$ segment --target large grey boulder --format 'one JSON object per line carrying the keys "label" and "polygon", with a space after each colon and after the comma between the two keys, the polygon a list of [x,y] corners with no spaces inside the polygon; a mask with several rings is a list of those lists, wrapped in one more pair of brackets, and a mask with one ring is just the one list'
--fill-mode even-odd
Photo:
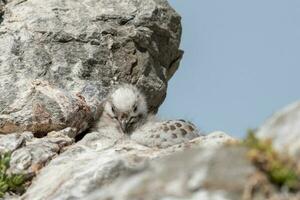
{"label": "large grey boulder", "polygon": [[258,137],[264,139],[268,139],[272,140],[274,147],[278,150],[285,153],[289,153],[291,155],[297,157],[295,158],[300,158],[300,102],[296,102],[277,112],[272,116],[258,129],[257,134]]}
{"label": "large grey boulder", "polygon": [[70,147],[54,159],[40,171],[24,195],[18,199],[23,200],[70,200],[78,200],[82,199],[89,200],[106,200],[110,199],[121,200],[200,200],[262,200],[266,199],[275,200],[299,200],[300,194],[280,191],[270,183],[265,175],[257,170],[255,166],[248,160],[248,150],[239,145],[227,145],[237,141],[222,132],[216,132],[196,138],[188,142],[168,147],[164,149],[147,147],[139,144],[125,136],[116,137],[115,135],[109,135],[110,129],[102,132],[95,132],[87,134],[81,141]]}
{"label": "large grey boulder", "polygon": [[[125,135],[112,135],[110,129],[89,133],[81,140],[75,144],[70,146],[76,133],[73,129],[68,128],[61,131],[48,133],[46,137],[36,138],[30,133],[2,135],[1,141],[10,141],[16,144],[9,149],[17,149],[13,151],[10,172],[24,173],[29,176],[37,174],[32,183],[27,190],[21,197],[11,194],[6,194],[4,199],[25,200],[65,200],[69,199],[104,200],[112,199],[125,200],[143,199],[148,200],[160,200],[164,199],[177,200],[194,200],[198,199],[213,200],[261,200],[265,199],[296,200],[300,198],[300,194],[280,191],[270,183],[265,175],[257,170],[247,157],[247,149],[238,145],[230,145],[237,141],[223,132],[216,132],[196,138],[188,142],[171,146],[167,148],[150,148],[137,143]],[[50,164],[41,169],[46,162]],[[1,143],[5,147],[6,142]]]}
{"label": "large grey boulder", "polygon": [[[210,191],[208,195],[213,195],[213,190],[218,191],[220,187],[224,187],[224,191],[219,194],[228,196],[227,190],[238,194],[232,195],[240,197],[247,179],[255,170],[244,157],[245,151],[241,150],[234,151],[230,150],[216,150],[224,144],[235,140],[224,133],[217,132],[205,136],[201,136],[189,142],[169,147],[165,149],[155,148],[150,148],[139,144],[125,136],[116,137],[115,135],[109,135],[110,131],[108,128],[106,131],[89,133],[79,142],[72,146],[55,158],[45,167],[40,172],[27,191],[21,198],[23,200],[42,200],[46,199],[51,200],[84,199],[88,200],[97,199],[142,199],[163,199],[153,197],[159,195],[162,197],[183,197],[183,199],[195,195],[204,195],[199,193],[205,193],[205,189],[200,189],[208,185],[214,188]],[[159,160],[177,152],[182,152],[182,154],[166,159]],[[229,185],[228,180],[234,176],[239,176],[236,180],[231,180]],[[188,151],[188,149],[196,149],[200,147],[204,148],[200,150]],[[153,160],[157,160],[155,163],[151,164]],[[227,158],[229,154],[231,159]]]}
{"label": "large grey boulder", "polygon": [[181,30],[180,17],[169,5],[166,0],[88,0],[84,1],[64,0],[10,0],[5,6],[2,0],[0,6],[5,15],[0,14],[0,133],[7,133],[29,131],[43,135],[53,130],[60,130],[67,127],[77,128],[78,133],[84,131],[92,120],[98,117],[101,112],[101,102],[112,84],[120,82],[128,82],[138,85],[146,93],[150,110],[155,112],[166,96],[167,83],[177,69],[182,53],[179,49]]}
{"label": "large grey boulder", "polygon": [[[222,147],[220,148],[209,148],[203,149],[199,148],[179,153],[163,158],[157,159],[142,169],[136,169],[131,172],[127,173],[122,176],[112,184],[105,187],[88,195],[86,199],[93,200],[107,199],[130,200],[137,200],[141,199],[148,200],[160,200],[164,199],[175,200],[243,200],[243,194],[251,176],[255,173],[255,169],[245,157],[246,149],[230,148]],[[116,192],[117,187],[118,191]]]}

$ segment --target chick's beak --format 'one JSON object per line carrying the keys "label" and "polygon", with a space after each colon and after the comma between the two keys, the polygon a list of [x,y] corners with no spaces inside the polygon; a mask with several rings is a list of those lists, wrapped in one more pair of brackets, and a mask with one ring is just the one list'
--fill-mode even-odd
{"label": "chick's beak", "polygon": [[126,120],[122,120],[120,123],[121,128],[124,134],[125,132],[126,134],[127,128],[127,124]]}

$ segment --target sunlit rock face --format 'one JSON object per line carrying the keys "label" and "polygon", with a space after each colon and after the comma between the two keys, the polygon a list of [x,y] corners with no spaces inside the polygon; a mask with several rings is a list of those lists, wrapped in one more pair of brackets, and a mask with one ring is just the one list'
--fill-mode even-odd
{"label": "sunlit rock face", "polygon": [[296,158],[300,158],[300,103],[296,102],[288,106],[277,112],[272,116],[258,129],[257,136],[263,139],[271,139],[275,148],[281,152],[288,153]]}
{"label": "sunlit rock face", "polygon": [[156,111],[165,98],[168,81],[177,69],[183,52],[179,50],[181,31],[180,16],[173,10],[165,0],[109,0],[90,0],[84,1],[62,0],[35,0],[17,1],[1,1],[0,8],[0,68],[0,133],[10,133],[18,131],[30,131],[35,134],[46,135],[48,131],[59,130],[68,127],[77,128],[78,133],[83,131],[90,125],[87,125],[101,113],[101,103],[112,84],[122,82],[137,84],[146,93],[150,111]]}
{"label": "sunlit rock face", "polygon": [[46,199],[51,200],[84,199],[91,200],[122,199],[126,200],[139,199],[145,199],[149,200],[169,198],[174,199],[195,199],[207,196],[213,196],[217,199],[235,199],[240,200],[245,186],[250,176],[256,171],[246,158],[246,151],[242,148],[227,148],[221,146],[235,140],[226,134],[218,132],[209,134],[184,143],[166,148],[150,148],[137,143],[128,137],[117,137],[111,134],[111,130],[107,129],[100,132],[93,132],[88,134],[80,141],[72,146],[55,158],[45,167],[41,171],[21,199],[28,200],[32,199],[41,200]]}

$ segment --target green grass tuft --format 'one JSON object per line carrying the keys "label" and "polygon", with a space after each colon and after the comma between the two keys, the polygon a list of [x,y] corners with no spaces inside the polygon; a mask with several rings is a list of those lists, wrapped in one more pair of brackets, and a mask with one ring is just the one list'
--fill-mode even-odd
{"label": "green grass tuft", "polygon": [[246,138],[242,144],[250,149],[248,153],[250,159],[253,164],[261,171],[266,174],[270,182],[280,187],[286,187],[292,191],[300,189],[300,174],[297,168],[297,163],[287,156],[283,156],[278,153],[273,147],[271,141],[267,140],[261,140],[257,138],[254,131],[250,130]]}
{"label": "green grass tuft", "polygon": [[8,171],[10,164],[10,154],[7,153],[7,154],[0,155],[0,198],[2,198],[6,192],[11,192],[19,194],[23,193],[25,191],[24,187],[25,179],[23,175],[19,174],[9,174]]}

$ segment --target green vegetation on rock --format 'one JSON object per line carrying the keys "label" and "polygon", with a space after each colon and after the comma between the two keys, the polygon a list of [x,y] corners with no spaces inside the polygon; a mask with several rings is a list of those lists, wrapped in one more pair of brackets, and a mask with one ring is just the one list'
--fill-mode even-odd
{"label": "green vegetation on rock", "polygon": [[19,174],[9,174],[8,172],[10,160],[10,154],[2,154],[4,155],[0,155],[0,198],[2,198],[6,192],[11,192],[19,194],[24,192],[24,187],[25,179],[23,175]]}
{"label": "green vegetation on rock", "polygon": [[250,149],[248,154],[251,161],[259,170],[266,174],[270,182],[280,187],[285,187],[291,190],[300,190],[300,173],[297,167],[296,162],[292,160],[288,155],[284,156],[279,154],[273,147],[271,141],[267,140],[261,140],[256,137],[255,133],[252,129],[248,134],[247,138],[243,141],[243,145],[244,145]]}

